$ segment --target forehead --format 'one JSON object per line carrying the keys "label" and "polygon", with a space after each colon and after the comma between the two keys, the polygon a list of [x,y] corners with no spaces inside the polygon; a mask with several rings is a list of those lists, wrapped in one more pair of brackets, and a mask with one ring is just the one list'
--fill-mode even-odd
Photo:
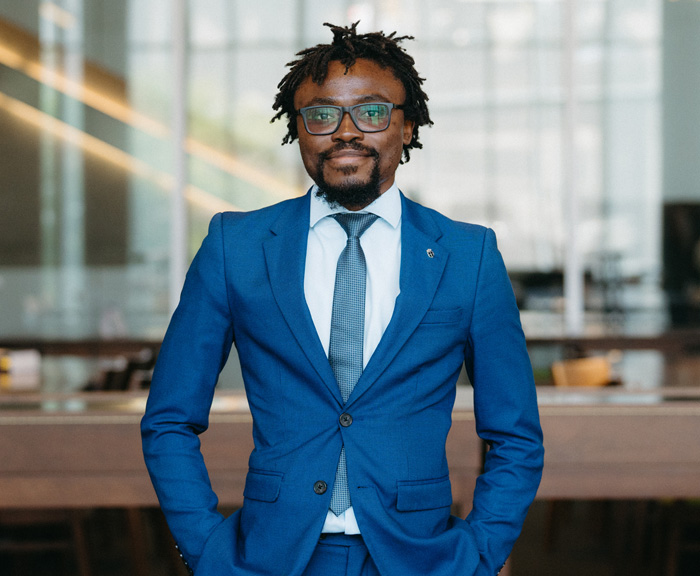
{"label": "forehead", "polygon": [[346,74],[345,65],[337,61],[331,61],[328,66],[328,74],[321,86],[312,81],[311,77],[307,77],[301,84],[295,93],[294,102],[297,109],[304,106],[318,104],[329,104],[348,105],[364,101],[384,101],[402,104],[405,99],[405,91],[402,83],[396,77],[391,69],[382,67],[373,61],[359,58]]}

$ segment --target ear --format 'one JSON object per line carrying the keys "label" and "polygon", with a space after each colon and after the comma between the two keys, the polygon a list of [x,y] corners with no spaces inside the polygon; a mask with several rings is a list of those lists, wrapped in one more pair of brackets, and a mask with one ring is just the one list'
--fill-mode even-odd
{"label": "ear", "polygon": [[413,137],[413,133],[415,125],[415,122],[411,120],[404,120],[403,129],[403,145],[409,145]]}

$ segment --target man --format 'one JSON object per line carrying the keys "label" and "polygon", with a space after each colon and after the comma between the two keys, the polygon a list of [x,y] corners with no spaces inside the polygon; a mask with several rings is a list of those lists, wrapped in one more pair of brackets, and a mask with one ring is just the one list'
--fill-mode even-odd
{"label": "man", "polygon": [[[197,576],[259,575],[304,576],[378,575],[387,576],[496,574],[509,554],[540,481],[543,451],[532,373],[510,284],[491,230],[454,221],[405,199],[394,183],[396,168],[411,148],[420,148],[418,127],[432,123],[412,58],[398,45],[405,39],[378,33],[359,35],[353,27],[332,27],[333,43],[303,50],[280,85],[274,108],[289,120],[286,142],[298,139],[303,163],[316,184],[306,196],[253,212],[219,214],[213,218],[208,235],[193,263],[161,350],[142,427],[146,461],[163,510],[183,556]],[[254,450],[250,456],[242,508],[226,519],[219,514],[196,436],[206,429],[215,383],[233,342],[237,347],[253,421]],[[465,362],[473,388],[477,432],[490,448],[474,494],[473,509],[466,520],[450,515],[451,491],[445,448],[458,375]]]}

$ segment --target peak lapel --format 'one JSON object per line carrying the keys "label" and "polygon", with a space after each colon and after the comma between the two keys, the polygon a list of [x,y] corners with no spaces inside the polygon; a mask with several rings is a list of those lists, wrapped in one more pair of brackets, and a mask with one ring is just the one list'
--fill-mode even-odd
{"label": "peak lapel", "polygon": [[348,406],[364,393],[381,375],[414,331],[430,306],[443,273],[448,256],[447,250],[436,243],[441,235],[441,231],[428,212],[418,205],[408,200],[402,194],[402,210],[400,291],[390,323],[348,401]]}
{"label": "peak lapel", "polygon": [[342,405],[342,399],[333,373],[318,336],[304,296],[304,273],[309,224],[309,194],[297,200],[290,201],[288,208],[282,212],[271,228],[272,235],[264,242],[263,246],[272,292],[284,318],[296,340],[311,364],[337,401]]}

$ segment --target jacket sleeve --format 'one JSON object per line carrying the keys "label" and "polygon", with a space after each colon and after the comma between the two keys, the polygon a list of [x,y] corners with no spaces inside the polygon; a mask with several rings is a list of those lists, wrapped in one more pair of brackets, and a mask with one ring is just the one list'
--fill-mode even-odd
{"label": "jacket sleeve", "polygon": [[178,307],[174,313],[164,339],[155,368],[145,414],[141,423],[141,429],[145,461],[165,517],[184,558],[195,568],[208,537],[224,518],[217,510],[218,499],[213,491],[200,449],[199,435],[207,429],[210,409],[218,376],[229,354],[233,339],[233,329],[227,295],[224,261],[222,215],[218,214],[210,221],[209,232],[188,271]]}
{"label": "jacket sleeve", "polygon": [[501,569],[520,533],[528,509],[535,496],[541,477],[544,452],[533,375],[513,291],[492,230],[486,230],[478,278],[466,360],[467,371],[474,389],[474,407],[477,433],[487,444],[484,469],[477,481],[472,511],[467,518],[475,536],[481,557],[477,575],[495,575]]}

